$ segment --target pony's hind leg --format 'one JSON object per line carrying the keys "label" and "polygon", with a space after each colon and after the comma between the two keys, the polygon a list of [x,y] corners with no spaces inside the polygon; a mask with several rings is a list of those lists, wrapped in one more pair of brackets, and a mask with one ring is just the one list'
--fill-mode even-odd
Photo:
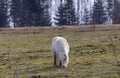
{"label": "pony's hind leg", "polygon": [[55,53],[54,55],[54,64],[52,65],[56,65],[57,57]]}

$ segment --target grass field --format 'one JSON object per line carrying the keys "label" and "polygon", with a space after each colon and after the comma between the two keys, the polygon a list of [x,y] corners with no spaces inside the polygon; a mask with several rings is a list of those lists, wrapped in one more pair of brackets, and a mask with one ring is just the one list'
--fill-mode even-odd
{"label": "grass field", "polygon": [[[65,27],[40,27],[34,28],[36,27],[26,28],[17,28],[13,29],[3,28],[0,29],[0,78],[120,78],[120,27],[119,25],[117,26],[107,26],[87,27],[79,27],[75,26]],[[69,55],[70,61],[68,67],[64,69],[58,66],[52,66],[53,62],[53,59],[51,51],[50,52],[51,41],[54,36],[61,36],[65,37],[68,41],[70,45],[70,50],[71,48]]]}

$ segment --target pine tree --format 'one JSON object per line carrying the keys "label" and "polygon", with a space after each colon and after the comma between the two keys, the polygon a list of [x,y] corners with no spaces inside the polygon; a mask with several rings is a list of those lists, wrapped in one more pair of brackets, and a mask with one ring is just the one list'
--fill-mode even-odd
{"label": "pine tree", "polygon": [[95,1],[94,2],[93,13],[92,20],[93,24],[101,24],[105,23],[106,19],[107,20],[105,11],[104,10],[103,4],[102,0],[97,0]]}
{"label": "pine tree", "polygon": [[68,14],[69,18],[67,19],[69,19],[69,23],[67,24],[72,25],[76,25],[78,23],[75,10],[75,6],[73,0],[67,0],[68,4],[67,2],[66,7],[68,6]]}
{"label": "pine tree", "polygon": [[29,22],[31,26],[46,26],[50,25],[49,22],[50,21],[49,17],[50,19],[48,9],[47,0],[28,0],[30,1],[26,0],[27,1],[23,4],[28,6],[25,7],[28,7],[28,11],[29,15],[28,13],[29,17]]}
{"label": "pine tree", "polygon": [[32,23],[32,19],[33,21],[32,16],[30,10],[31,5],[30,4],[29,0],[23,0],[23,12],[24,16],[25,26],[30,26],[28,27],[33,26]]}
{"label": "pine tree", "polygon": [[11,0],[11,13],[12,21],[14,25],[14,27],[17,27],[24,26],[25,21],[24,18],[23,8],[23,4],[21,0]]}
{"label": "pine tree", "polygon": [[77,18],[75,12],[75,8],[73,4],[73,0],[66,0],[66,4],[62,4],[62,2],[58,8],[58,12],[56,14],[56,18],[53,18],[59,22],[55,23],[58,25],[76,25],[77,23]]}
{"label": "pine tree", "polygon": [[108,17],[108,23],[112,22],[111,19],[112,21],[113,13],[112,15],[113,11],[113,0],[107,0],[107,5]]}
{"label": "pine tree", "polygon": [[60,5],[58,8],[58,12],[56,14],[56,18],[53,19],[57,20],[56,25],[62,26],[60,25],[66,25],[66,20],[68,20],[64,17],[66,17],[65,14],[66,11],[64,6],[65,5],[61,4]]}
{"label": "pine tree", "polygon": [[5,0],[0,0],[0,27],[7,27],[8,25],[8,21],[7,18],[8,20],[7,10],[8,6],[7,8],[7,1]]}
{"label": "pine tree", "polygon": [[41,2],[40,7],[41,8],[40,15],[40,20],[37,21],[41,23],[39,24],[42,26],[50,26],[50,20],[49,9],[49,5],[47,1],[48,0],[41,0],[40,4]]}
{"label": "pine tree", "polygon": [[90,15],[86,7],[84,10],[85,14],[84,12],[84,19],[83,20],[85,25],[88,25],[90,22]]}
{"label": "pine tree", "polygon": [[116,0],[113,0],[114,4],[113,17],[113,23],[116,24],[120,24],[120,1]]}
{"label": "pine tree", "polygon": [[50,25],[49,21],[50,21],[49,17],[50,18],[48,10],[47,0],[12,0],[11,7],[11,14],[14,26],[16,27],[17,25],[18,27],[25,26],[46,26]]}

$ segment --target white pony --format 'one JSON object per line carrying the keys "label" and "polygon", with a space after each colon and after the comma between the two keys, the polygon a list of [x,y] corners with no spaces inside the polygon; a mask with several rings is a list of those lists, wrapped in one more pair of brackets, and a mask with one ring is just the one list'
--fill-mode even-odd
{"label": "white pony", "polygon": [[62,37],[54,37],[52,41],[51,51],[53,52],[54,58],[54,65],[56,65],[57,60],[59,60],[60,66],[64,67],[63,68],[67,67],[69,60],[68,54],[69,52],[69,45],[66,39]]}

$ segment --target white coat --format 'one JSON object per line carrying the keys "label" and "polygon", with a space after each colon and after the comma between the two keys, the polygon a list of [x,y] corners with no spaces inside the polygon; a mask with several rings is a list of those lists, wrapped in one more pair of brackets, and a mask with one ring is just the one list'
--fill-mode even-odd
{"label": "white coat", "polygon": [[64,67],[63,68],[67,67],[69,60],[68,54],[69,52],[69,45],[66,39],[62,37],[54,37],[52,41],[52,43],[51,50],[54,56],[54,65],[56,65],[57,58],[59,60],[60,64],[60,66]]}

